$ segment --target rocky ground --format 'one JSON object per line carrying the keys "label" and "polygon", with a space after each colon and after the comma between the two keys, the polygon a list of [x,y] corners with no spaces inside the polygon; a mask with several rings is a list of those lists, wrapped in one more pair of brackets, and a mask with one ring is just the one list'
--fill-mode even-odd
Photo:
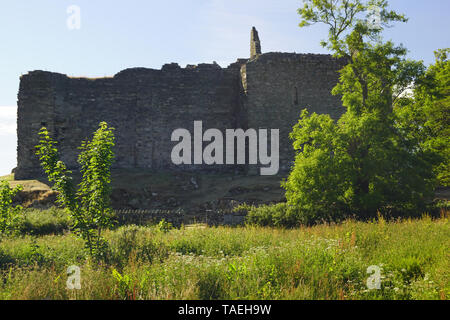
{"label": "rocky ground", "polygon": [[[183,216],[183,221],[196,222],[221,223],[226,220],[233,224],[236,217],[236,224],[242,219],[231,213],[234,207],[242,203],[255,204],[266,204],[284,201],[284,193],[280,185],[281,180],[279,176],[240,175],[218,173],[202,174],[179,172],[160,172],[125,170],[112,172],[112,203],[114,208],[124,217],[128,218],[133,216],[137,219],[143,219],[147,217],[166,216],[173,217],[177,215]],[[2,178],[10,181],[11,186],[21,185],[25,188],[17,197],[16,201],[25,207],[40,208],[44,209],[54,205],[56,198],[56,194],[45,180],[26,180],[20,181],[14,180],[12,176]],[[175,222],[180,222],[177,218]]]}

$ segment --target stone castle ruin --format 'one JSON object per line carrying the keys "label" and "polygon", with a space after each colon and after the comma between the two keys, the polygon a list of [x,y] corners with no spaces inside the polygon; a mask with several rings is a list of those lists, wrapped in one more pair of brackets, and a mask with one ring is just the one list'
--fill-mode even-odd
{"label": "stone castle ruin", "polygon": [[294,154],[289,136],[293,126],[298,121],[301,109],[308,108],[310,112],[327,113],[337,120],[344,111],[339,98],[330,94],[338,79],[338,70],[343,66],[343,62],[328,55],[285,53],[262,53],[258,33],[254,27],[251,32],[250,59],[240,59],[223,69],[217,63],[209,64],[189,65],[184,68],[175,63],[164,65],[161,70],[142,68],[126,69],[109,78],[72,78],[62,74],[43,71],[33,71],[21,77],[18,98],[18,165],[15,172],[16,179],[29,179],[44,175],[34,150],[39,141],[38,132],[41,127],[46,126],[58,144],[62,160],[71,168],[77,168],[78,148],[83,140],[90,138],[100,122],[105,121],[115,128],[116,142],[115,150],[116,156],[114,167],[121,169],[176,170],[201,172],[210,170],[219,171],[240,170],[250,172],[248,166],[173,165],[170,157],[172,149],[176,143],[171,141],[171,133],[178,128],[186,128],[192,132],[194,121],[202,120],[204,128],[216,128],[224,132],[229,128],[280,129],[280,172],[288,170],[294,159]]}

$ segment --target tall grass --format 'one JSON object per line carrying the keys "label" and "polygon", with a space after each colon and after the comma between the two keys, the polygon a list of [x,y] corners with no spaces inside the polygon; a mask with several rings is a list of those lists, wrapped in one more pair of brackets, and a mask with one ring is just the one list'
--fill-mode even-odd
{"label": "tall grass", "polygon": [[[95,264],[85,257],[82,242],[69,233],[60,235],[30,236],[3,239],[0,244],[0,268],[3,280],[0,285],[0,298],[5,299],[448,299],[450,292],[449,279],[450,261],[449,257],[450,231],[448,217],[435,220],[425,217],[419,220],[407,220],[395,222],[387,222],[382,219],[368,223],[349,221],[334,225],[324,225],[290,230],[247,226],[239,228],[216,227],[212,228],[184,228],[168,230],[155,227],[124,226],[104,234],[110,244],[110,249],[105,263]],[[74,264],[81,267],[81,290],[66,290],[66,268]],[[369,290],[366,285],[367,268],[372,265],[380,266],[382,274],[381,290]]]}

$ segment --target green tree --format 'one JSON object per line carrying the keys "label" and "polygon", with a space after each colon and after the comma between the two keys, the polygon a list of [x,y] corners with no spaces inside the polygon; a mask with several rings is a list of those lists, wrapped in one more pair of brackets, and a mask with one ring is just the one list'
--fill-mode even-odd
{"label": "green tree", "polygon": [[[375,217],[377,213],[394,214],[421,211],[432,195],[435,182],[431,171],[432,157],[413,140],[403,135],[397,124],[398,120],[393,110],[393,106],[410,84],[423,74],[423,63],[405,60],[406,49],[389,41],[383,42],[381,35],[383,29],[394,21],[407,22],[404,16],[388,9],[387,1],[331,0],[306,0],[303,8],[298,10],[302,20],[299,26],[303,27],[320,22],[329,26],[328,41],[322,41],[322,45],[333,51],[334,55],[345,60],[347,64],[340,71],[340,80],[332,92],[341,96],[346,112],[336,123],[327,115],[310,114],[304,110],[291,135],[296,155],[294,168],[285,182],[286,196],[291,210],[297,210],[304,222],[312,222],[323,219],[335,220],[351,214],[364,218]],[[367,12],[375,6],[379,10],[378,25],[374,27],[367,23]]]}
{"label": "green tree", "polygon": [[433,152],[439,156],[439,161],[434,167],[435,172],[441,185],[446,186],[450,186],[450,59],[449,61],[450,48],[445,49],[441,49],[435,52],[436,62],[428,68],[426,74],[413,84],[412,94],[403,96],[396,105],[396,111],[401,121],[401,127],[410,139],[415,139],[423,149]]}
{"label": "green tree", "polygon": [[21,216],[20,214],[22,210],[22,206],[13,206],[13,199],[17,193],[23,189],[22,186],[18,186],[12,189],[7,181],[0,181],[0,235],[8,235],[16,233],[20,227],[21,220]]}
{"label": "green tree", "polygon": [[103,230],[111,225],[111,218],[112,212],[110,200],[111,189],[110,184],[110,169],[114,156],[112,149],[114,142],[113,128],[108,128],[107,123],[101,122],[91,141],[83,141],[80,148],[81,152],[78,159],[81,168],[82,180],[76,192],[74,187],[72,173],[60,159],[55,140],[51,138],[47,129],[43,128],[39,131],[40,141],[37,153],[40,157],[41,164],[48,176],[49,181],[54,183],[53,187],[58,193],[58,202],[70,212],[74,222],[73,229],[86,243],[86,247],[89,251],[90,255],[97,258],[104,254],[107,244],[101,234]]}

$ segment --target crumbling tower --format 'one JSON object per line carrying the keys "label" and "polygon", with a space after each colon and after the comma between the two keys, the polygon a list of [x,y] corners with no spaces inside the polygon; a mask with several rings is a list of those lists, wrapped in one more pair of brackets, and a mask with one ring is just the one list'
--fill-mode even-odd
{"label": "crumbling tower", "polygon": [[261,45],[260,40],[258,34],[258,32],[255,27],[252,27],[251,34],[250,56],[250,59],[254,59],[255,58],[259,55],[261,54]]}
{"label": "crumbling tower", "polygon": [[[175,64],[164,65],[160,70],[141,68],[130,68],[110,77],[96,79],[74,78],[61,74],[44,71],[33,71],[21,77],[18,98],[18,118],[17,122],[18,144],[16,179],[20,180],[42,178],[43,172],[34,148],[39,144],[38,130],[45,125],[59,145],[62,159],[70,170],[78,170],[79,143],[89,138],[98,127],[99,122],[105,121],[115,129],[116,142],[115,149],[116,159],[113,169],[175,172],[182,171],[203,173],[210,172],[242,172],[243,165],[173,164],[171,155],[176,144],[171,138],[173,132],[181,127],[193,133],[195,120],[202,119],[204,128],[215,128],[224,133],[231,128],[279,129],[279,150],[280,172],[290,172],[295,155],[289,135],[303,108],[308,108],[310,113],[329,114],[337,121],[344,110],[339,97],[331,95],[332,88],[339,82],[339,71],[347,62],[343,59],[336,59],[329,55],[301,54],[275,52],[262,54],[258,33],[253,26],[251,30],[251,59],[240,59],[225,69],[215,64],[202,64],[182,68]],[[254,169],[248,166],[249,175]],[[250,160],[247,152],[245,160]]]}

